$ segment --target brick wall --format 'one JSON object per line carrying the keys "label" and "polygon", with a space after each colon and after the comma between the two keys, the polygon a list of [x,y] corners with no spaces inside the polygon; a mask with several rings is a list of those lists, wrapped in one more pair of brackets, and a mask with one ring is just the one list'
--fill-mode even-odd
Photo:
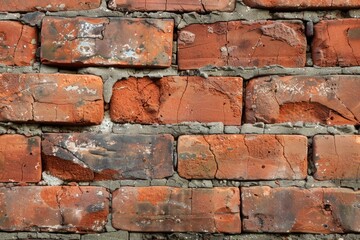
{"label": "brick wall", "polygon": [[163,240],[217,240],[360,239],[360,2],[356,0],[345,1],[265,0],[132,0],[46,0],[40,1],[0,0],[0,239],[49,239],[82,240],[107,239],[142,240],[156,239]]}

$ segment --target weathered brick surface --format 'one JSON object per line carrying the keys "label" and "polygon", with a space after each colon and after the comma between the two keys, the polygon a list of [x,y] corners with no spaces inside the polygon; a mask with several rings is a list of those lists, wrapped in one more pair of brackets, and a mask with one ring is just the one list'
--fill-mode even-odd
{"label": "weathered brick surface", "polygon": [[111,119],[116,122],[155,123],[168,124],[188,121],[211,122],[222,122],[226,125],[241,125],[242,103],[242,79],[229,77],[210,77],[206,79],[199,77],[177,77],[165,77],[155,81],[145,78],[139,79],[131,78],[117,82],[114,86],[110,109]]}
{"label": "weathered brick surface", "polygon": [[241,188],[243,221],[243,230],[251,232],[278,232],[282,233],[293,232],[322,233],[360,232],[360,213],[359,202],[360,192],[348,189],[328,188],[305,189],[293,188],[272,188],[264,186],[262,187]]}
{"label": "weathered brick surface", "polygon": [[272,21],[250,22],[233,21],[231,22],[220,22],[212,24],[193,24],[182,29],[178,34],[178,63],[180,69],[195,69],[207,66],[208,65],[221,66],[262,67],[268,65],[281,65],[287,67],[304,67],[306,56],[306,41],[303,24],[295,21]]}
{"label": "weathered brick surface", "polygon": [[131,135],[101,134],[83,133],[75,133],[71,134],[43,134],[42,153],[44,164],[44,170],[55,176],[64,180],[73,181],[80,181],[127,179],[141,179],[164,178],[173,175],[173,137],[170,135],[155,135],[151,136]]}
{"label": "weathered brick surface", "polygon": [[0,182],[37,182],[41,180],[41,170],[42,172],[40,149],[40,137],[27,137],[20,135],[0,135]]}
{"label": "weathered brick surface", "polygon": [[340,19],[338,20],[322,21],[315,25],[314,28],[315,34],[312,45],[312,56],[315,65],[324,67],[331,66],[359,66],[360,60],[360,19]]}
{"label": "weathered brick surface", "polygon": [[27,1],[21,0],[0,0],[0,12],[21,12],[44,11],[59,11],[82,10],[87,10],[97,8],[100,6],[101,0],[79,0],[75,1],[71,0],[26,0]]}
{"label": "weathered brick surface", "polygon": [[313,154],[313,158],[315,165],[316,169],[315,178],[321,180],[344,179],[352,179],[356,180],[360,178],[360,136],[342,136],[318,135],[314,137],[313,143],[314,145]]}
{"label": "weathered brick surface", "polygon": [[197,1],[189,0],[154,0],[150,1],[144,0],[112,0],[109,2],[109,6],[111,9],[125,11],[165,11],[184,12],[195,11],[199,12],[220,11],[234,11],[236,0],[201,0]]}
{"label": "weathered brick surface", "polygon": [[341,9],[360,8],[360,2],[357,0],[345,0],[347,1],[341,0],[336,1],[330,0],[244,0],[245,4],[251,7],[259,8],[278,9],[284,9],[288,10],[290,9],[294,10],[307,9]]}
{"label": "weathered brick surface", "polygon": [[[27,66],[32,65],[35,61],[35,54],[37,47],[37,33],[36,28],[31,27],[14,21],[0,21],[0,64],[4,65],[17,66]],[[0,1],[0,10],[2,6]]]}
{"label": "weathered brick surface", "polygon": [[102,231],[107,221],[107,216],[109,212],[109,194],[104,188],[96,187],[81,187],[77,186],[71,187],[62,186],[50,187],[45,187],[32,186],[26,187],[0,188],[0,217],[1,221],[0,228],[3,231],[49,231],[88,232],[97,232]]}
{"label": "weathered brick surface", "polygon": [[87,75],[49,74],[0,74],[0,121],[27,122],[59,123],[76,124],[97,124],[102,121],[104,113],[104,106],[102,92],[102,81],[99,77]]}
{"label": "weathered brick surface", "polygon": [[360,81],[359,76],[287,76],[285,77],[271,76],[252,79],[246,87],[246,122],[250,123],[259,122],[271,123],[304,121],[305,122],[318,122],[330,125],[350,124],[355,125],[360,123],[360,108],[359,101]]}
{"label": "weathered brick surface", "polygon": [[260,135],[211,135],[209,136],[180,136],[178,143],[178,169],[179,175],[186,178],[205,179],[237,179],[253,180],[290,179],[304,179],[307,175],[307,138],[303,136]]}
{"label": "weathered brick surface", "polygon": [[240,201],[239,188],[188,189],[184,188],[158,187],[144,187],[140,188],[130,187],[122,187],[113,193],[113,202],[112,207],[113,215],[112,222],[114,227],[118,229],[133,231],[152,232],[211,232],[238,233],[241,231],[239,207]]}
{"label": "weathered brick surface", "polygon": [[147,19],[111,18],[89,18],[81,17],[73,18],[47,17],[43,19],[41,39],[42,39],[41,52],[41,61],[47,64],[70,65],[74,66],[81,65],[91,66],[102,65],[128,66],[168,67],[171,63],[173,36],[173,29],[174,25],[173,20]]}

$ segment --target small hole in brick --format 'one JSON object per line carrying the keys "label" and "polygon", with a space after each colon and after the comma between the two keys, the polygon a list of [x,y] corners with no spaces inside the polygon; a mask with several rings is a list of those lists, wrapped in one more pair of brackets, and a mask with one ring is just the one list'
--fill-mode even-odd
{"label": "small hole in brick", "polygon": [[271,151],[268,151],[268,153],[271,153]]}
{"label": "small hole in brick", "polygon": [[330,120],[334,120],[334,119],[333,115],[331,118],[330,116]]}
{"label": "small hole in brick", "polygon": [[32,151],[31,153],[30,151],[30,155],[33,155]]}
{"label": "small hole in brick", "polygon": [[324,229],[325,228],[328,228],[328,225],[327,224],[323,224]]}
{"label": "small hole in brick", "polygon": [[331,211],[331,205],[329,204],[324,204],[324,207],[323,205],[324,210],[329,211]]}
{"label": "small hole in brick", "polygon": [[264,165],[261,166],[263,170],[265,167],[265,165]]}

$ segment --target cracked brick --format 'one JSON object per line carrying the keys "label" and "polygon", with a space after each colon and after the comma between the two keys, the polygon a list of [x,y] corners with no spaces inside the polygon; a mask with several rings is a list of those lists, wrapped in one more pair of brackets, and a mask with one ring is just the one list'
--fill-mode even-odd
{"label": "cracked brick", "polygon": [[0,64],[12,66],[28,66],[32,65],[35,61],[35,55],[37,47],[37,32],[36,28],[21,24],[20,22],[10,21],[0,21]]}
{"label": "cracked brick", "polygon": [[235,7],[236,1],[234,0],[201,0],[197,1],[189,0],[144,0],[111,0],[108,7],[114,10],[127,11],[160,11],[183,12],[193,12],[191,11],[199,12],[222,11],[233,11]]}
{"label": "cracked brick", "polygon": [[[221,22],[210,24],[193,24],[184,28],[179,31],[178,48],[178,58],[179,68],[183,70],[188,69],[196,69],[210,65],[215,66],[254,67],[262,67],[275,64],[287,67],[304,67],[306,58],[306,38],[304,32],[304,27],[301,22],[293,21],[266,21],[256,22],[234,21],[228,22]],[[185,33],[192,36],[193,41],[184,41],[182,38]]]}
{"label": "cracked brick", "polygon": [[2,220],[0,227],[1,231],[45,231],[68,232],[103,232],[109,212],[109,194],[105,188],[95,187],[64,186],[52,187],[26,186],[24,187],[0,188],[0,216]]}
{"label": "cracked brick", "polygon": [[243,229],[247,232],[263,232],[286,233],[292,232],[317,233],[327,234],[332,233],[359,232],[360,228],[358,223],[360,218],[360,209],[358,206],[359,191],[354,191],[349,189],[331,188],[321,188],[303,189],[292,187],[273,188],[264,186],[258,187],[245,187],[241,188],[242,213],[244,217],[243,222]]}
{"label": "cracked brick", "polygon": [[307,175],[307,140],[305,136],[269,135],[211,135],[207,136],[180,136],[178,143],[178,171],[180,176],[190,179],[229,179],[246,180],[301,179],[305,179]]}
{"label": "cracked brick", "polygon": [[41,179],[42,166],[41,166],[40,143],[41,142],[40,137],[27,137],[20,135],[12,135],[0,135],[0,182],[39,182]]}
{"label": "cracked brick", "polygon": [[326,180],[343,179],[358,180],[360,177],[360,136],[338,136],[320,135],[315,136],[313,141],[314,143],[313,158],[316,169],[314,177],[319,180]]}
{"label": "cracked brick", "polygon": [[346,9],[359,8],[360,4],[358,0],[336,0],[338,1],[330,0],[244,0],[243,2],[247,5],[251,7],[258,8],[262,8],[274,10],[297,10],[308,9],[312,10],[319,9]]}
{"label": "cracked brick", "polygon": [[358,125],[360,118],[360,107],[358,103],[359,98],[358,93],[360,90],[360,80],[358,76],[349,76],[344,75],[340,76],[287,76],[283,77],[275,76],[269,76],[252,79],[246,87],[245,120],[248,123],[262,122],[269,123],[294,122],[300,121],[317,123],[318,122],[329,125],[343,125],[345,124]]}
{"label": "cracked brick", "polygon": [[312,45],[312,54],[314,65],[325,67],[342,66],[340,67],[353,66],[359,66],[360,58],[360,19],[342,19],[340,20],[333,20],[321,21],[314,26],[315,36]]}
{"label": "cracked brick", "polygon": [[152,232],[178,232],[241,233],[241,227],[239,207],[240,203],[240,194],[238,188],[223,188],[201,189],[178,188],[166,187],[122,187],[113,193],[113,198],[112,211],[113,215],[112,222],[114,227],[122,230]]}
{"label": "cracked brick", "polygon": [[110,105],[110,114],[113,121],[118,122],[128,122],[148,124],[153,123],[170,124],[188,121],[209,122],[222,122],[226,125],[240,125],[242,112],[242,79],[235,77],[210,77],[206,79],[199,77],[184,77],[176,76],[174,77],[165,77],[158,80],[152,80],[148,78],[140,78],[142,79],[131,78],[119,81],[114,85],[112,98]]}
{"label": "cracked brick", "polygon": [[97,8],[100,6],[101,0],[79,0],[75,1],[71,0],[40,0],[42,1],[34,0],[25,0],[27,1],[19,0],[2,0],[0,6],[0,12],[23,12],[46,11],[67,11],[84,10],[88,10]]}
{"label": "cracked brick", "polygon": [[42,144],[42,155],[44,166],[44,171],[63,180],[70,181],[116,180],[120,179],[149,179],[164,178],[173,175],[173,137],[170,135],[154,135],[150,136],[132,135],[100,134],[84,133],[74,133],[70,134],[44,134]]}
{"label": "cracked brick", "polygon": [[81,17],[73,18],[47,17],[43,19],[42,30],[41,61],[46,64],[55,65],[88,66],[96,66],[103,65],[107,66],[150,67],[169,67],[171,63],[173,38],[173,32],[174,24],[173,20],[116,18],[91,18]]}
{"label": "cracked brick", "polygon": [[90,124],[97,124],[102,121],[104,113],[104,106],[102,92],[102,79],[96,76],[84,75],[54,74],[6,74],[0,74],[0,121],[23,122],[60,123],[89,125]]}

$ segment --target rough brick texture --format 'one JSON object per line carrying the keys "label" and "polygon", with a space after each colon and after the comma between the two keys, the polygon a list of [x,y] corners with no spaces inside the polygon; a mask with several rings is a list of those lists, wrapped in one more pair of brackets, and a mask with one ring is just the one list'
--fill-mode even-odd
{"label": "rough brick texture", "polygon": [[178,63],[180,69],[195,69],[207,66],[207,65],[220,66],[262,67],[268,65],[281,65],[287,67],[304,67],[306,56],[306,41],[303,24],[295,21],[276,21],[248,22],[233,21],[231,22],[222,22],[211,24],[194,24],[184,28],[178,33]]}
{"label": "rough brick texture", "polygon": [[0,188],[0,218],[1,220],[0,229],[4,231],[49,231],[90,232],[97,232],[102,231],[107,221],[107,216],[109,212],[109,195],[105,188],[93,187],[80,187],[76,186],[72,187],[61,186],[51,187],[44,187],[33,186],[29,187]]}
{"label": "rough brick texture", "polygon": [[360,178],[360,136],[327,136],[319,135],[314,137],[313,145],[314,147],[313,153],[313,157],[316,169],[315,178],[321,180],[344,179],[352,179],[356,180]]}
{"label": "rough brick texture", "polygon": [[205,179],[232,179],[259,180],[263,179],[267,180],[276,179],[304,179],[307,175],[307,141],[306,137],[300,136],[252,135],[213,135],[209,136],[180,136],[178,143],[178,169],[179,175],[186,178]]}
{"label": "rough brick texture", "polygon": [[[28,66],[33,64],[35,60],[35,54],[37,47],[37,33],[36,28],[21,24],[20,22],[8,21],[0,21],[0,65],[21,66]],[[2,6],[0,1],[0,10]]]}
{"label": "rough brick texture", "polygon": [[177,77],[165,77],[156,81],[146,78],[139,79],[131,78],[117,82],[114,86],[110,109],[111,119],[116,122],[155,123],[160,123],[164,124],[177,123],[188,121],[209,122],[222,122],[226,125],[240,125],[242,112],[242,78],[237,78],[209,77],[208,79],[197,77]]}
{"label": "rough brick texture", "polygon": [[94,66],[98,65],[131,66],[168,67],[171,63],[173,36],[173,20],[148,19],[106,18],[87,18],[83,17],[71,18],[47,17],[43,20],[41,36],[42,41],[41,50],[41,61],[46,64],[69,65],[75,66],[80,65]]}
{"label": "rough brick texture", "polygon": [[294,232],[321,233],[329,233],[360,232],[360,224],[359,191],[355,191],[348,189],[326,188],[305,189],[293,188],[252,187],[250,188],[242,188],[242,212],[244,217],[243,224],[244,231],[257,232],[277,232],[281,233]]}
{"label": "rough brick texture", "polygon": [[336,1],[330,0],[244,0],[245,4],[251,7],[259,8],[280,9],[292,10],[309,9],[344,9],[359,8],[360,4],[358,0],[345,0],[347,1],[340,0]]}
{"label": "rough brick texture", "polygon": [[76,124],[97,124],[102,121],[104,113],[104,106],[102,92],[102,82],[101,78],[95,76],[85,75],[49,74],[0,74],[0,121],[25,122],[57,123]]}
{"label": "rough brick texture", "polygon": [[200,0],[196,1],[190,0],[154,0],[150,1],[144,0],[110,0],[109,5],[110,9],[125,11],[165,11],[184,12],[195,11],[199,12],[220,11],[230,11],[234,10],[236,1],[234,0]]}
{"label": "rough brick texture", "polygon": [[44,11],[54,11],[87,10],[97,8],[100,6],[101,0],[79,0],[75,1],[71,0],[40,0],[42,1],[34,0],[0,0],[0,12],[21,12]]}
{"label": "rough brick texture", "polygon": [[331,66],[359,66],[360,60],[360,19],[339,19],[341,20],[322,21],[314,26],[315,35],[313,40],[312,49],[312,56],[315,65],[324,67]]}
{"label": "rough brick texture", "polygon": [[357,126],[360,122],[360,107],[359,103],[360,80],[359,76],[289,76],[285,77],[271,76],[251,80],[246,88],[246,122],[252,123],[259,122],[271,123],[304,121],[305,122],[318,122],[330,125],[352,124]]}
{"label": "rough brick texture", "polygon": [[239,188],[188,189],[182,188],[160,187],[146,187],[142,188],[128,187],[122,187],[113,193],[113,203],[112,207],[113,213],[113,226],[118,229],[134,231],[153,232],[219,232],[238,233],[241,231],[239,207],[240,201]]}
{"label": "rough brick texture", "polygon": [[43,134],[42,153],[44,164],[44,170],[55,176],[64,180],[73,181],[111,180],[120,179],[141,179],[164,178],[173,175],[173,137],[170,135],[147,136],[135,135],[122,135],[108,134],[75,133],[71,134]]}
{"label": "rough brick texture", "polygon": [[41,180],[41,176],[42,168],[41,164],[40,147],[40,137],[27,137],[20,135],[0,135],[0,182],[37,182]]}

